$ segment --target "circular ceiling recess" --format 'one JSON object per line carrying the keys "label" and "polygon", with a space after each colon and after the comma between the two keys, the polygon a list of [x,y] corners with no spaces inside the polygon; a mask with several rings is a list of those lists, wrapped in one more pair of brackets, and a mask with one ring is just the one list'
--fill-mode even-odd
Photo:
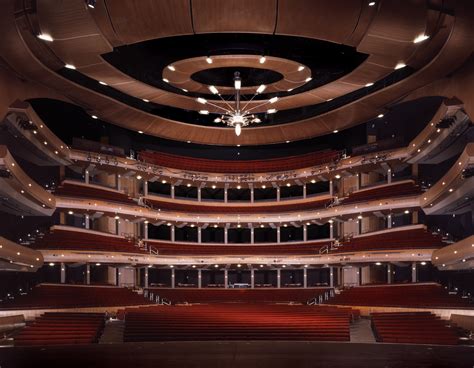
{"label": "circular ceiling recess", "polygon": [[233,87],[233,83],[234,73],[236,72],[240,73],[240,76],[245,83],[245,87],[254,87],[263,84],[267,85],[275,83],[283,79],[283,75],[276,71],[265,69],[245,67],[222,67],[218,68],[214,68],[203,70],[193,73],[190,77],[192,80],[205,85],[212,85],[220,87]]}

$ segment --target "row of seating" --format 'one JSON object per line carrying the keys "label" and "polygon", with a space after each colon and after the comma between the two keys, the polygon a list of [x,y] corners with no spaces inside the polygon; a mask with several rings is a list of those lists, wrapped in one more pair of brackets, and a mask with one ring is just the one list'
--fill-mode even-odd
{"label": "row of seating", "polygon": [[252,289],[216,289],[196,289],[186,288],[182,289],[160,288],[148,288],[148,291],[153,293],[161,298],[165,298],[173,303],[215,303],[234,302],[257,303],[265,303],[290,302],[305,303],[309,300],[329,292],[331,288],[322,288],[278,289],[274,288]]}
{"label": "row of seating", "polygon": [[293,203],[275,202],[271,205],[237,205],[229,204],[216,206],[199,203],[195,203],[189,204],[165,201],[148,197],[145,202],[153,208],[155,209],[173,211],[179,211],[189,213],[271,213],[282,213],[296,211],[301,211],[315,209],[324,209],[331,201],[327,199],[321,200],[308,200],[307,202],[299,203]]}
{"label": "row of seating", "polygon": [[94,307],[117,306],[143,305],[152,303],[149,300],[127,288],[113,287],[87,286],[60,285],[48,284],[40,284],[32,289],[29,293],[17,297],[13,300],[11,299],[3,301],[0,305],[0,309],[41,309]]}
{"label": "row of seating", "polygon": [[346,198],[342,199],[342,204],[346,204],[369,201],[388,198],[397,197],[409,196],[414,195],[418,195],[422,192],[421,187],[411,180],[410,182],[395,183],[391,185],[387,185],[379,186],[362,190],[356,191],[348,195]]}
{"label": "row of seating", "polygon": [[302,305],[266,305],[244,304],[215,304],[209,305],[174,306],[158,306],[126,310],[125,319],[124,342],[160,341],[183,341],[256,340],[293,340],[316,341],[349,341],[351,314],[349,310],[330,307],[314,307]]}
{"label": "row of seating", "polygon": [[407,285],[364,286],[347,289],[329,299],[326,303],[334,305],[367,306],[398,307],[427,308],[472,308],[473,306],[467,300],[455,295],[450,295],[440,284],[405,284]]}
{"label": "row of seating", "polygon": [[54,190],[54,194],[58,196],[71,197],[77,197],[89,199],[93,199],[116,202],[126,203],[133,204],[137,204],[134,200],[123,192],[107,190],[107,188],[101,188],[94,186],[87,186],[70,182],[64,182]]}
{"label": "row of seating", "polygon": [[162,242],[154,240],[149,240],[145,242],[158,251],[159,255],[245,255],[277,256],[278,255],[311,255],[319,254],[319,250],[324,246],[329,244],[329,242],[288,243],[275,244],[269,245],[259,245],[251,244],[231,245],[225,244],[207,245],[195,243],[176,243]]}
{"label": "row of seating", "polygon": [[429,312],[411,312],[407,313],[371,313],[372,323],[372,328],[378,342],[393,343],[435,344],[446,345],[455,345],[459,343],[459,338],[454,327],[449,326],[447,321],[444,321],[435,315]]}
{"label": "row of seating", "polygon": [[32,323],[23,328],[14,338],[14,342],[15,346],[59,345],[82,344],[86,344],[97,343],[105,325],[105,317],[103,313],[48,313],[43,314]]}
{"label": "row of seating", "polygon": [[238,161],[216,160],[188,157],[153,151],[141,151],[138,156],[139,160],[161,166],[188,171],[194,171],[216,173],[259,173],[292,170],[331,163],[337,160],[341,157],[341,152],[332,150],[321,150],[323,151],[314,152],[296,156],[291,156],[283,158],[277,158],[262,160],[254,160]]}
{"label": "row of seating", "polygon": [[38,237],[30,246],[36,249],[50,249],[92,251],[117,252],[122,253],[147,253],[145,250],[137,246],[134,241],[123,237],[109,236],[90,232],[80,231],[75,231],[74,228],[70,229],[53,229],[42,237]]}
{"label": "row of seating", "polygon": [[355,237],[342,241],[338,247],[332,250],[332,252],[353,252],[377,250],[421,249],[425,249],[440,248],[446,245],[441,235],[432,233],[423,228],[417,228],[406,230],[402,228],[400,230],[396,230],[384,232],[378,234]]}

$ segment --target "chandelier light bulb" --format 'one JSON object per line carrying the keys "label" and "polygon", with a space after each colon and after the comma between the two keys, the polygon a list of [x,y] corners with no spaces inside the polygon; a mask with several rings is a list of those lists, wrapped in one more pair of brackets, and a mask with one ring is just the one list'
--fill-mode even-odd
{"label": "chandelier light bulb", "polygon": [[211,85],[210,87],[209,85],[209,91],[210,89],[211,93],[216,94],[220,93],[219,92],[215,86]]}
{"label": "chandelier light bulb", "polygon": [[274,103],[278,101],[278,97],[274,96],[276,97],[271,98],[269,101],[269,103],[273,104]]}
{"label": "chandelier light bulb", "polygon": [[235,124],[235,132],[236,136],[240,136],[242,128],[242,125],[240,124]]}
{"label": "chandelier light bulb", "polygon": [[266,88],[266,85],[263,84],[259,86],[256,92],[256,93],[260,94],[264,92]]}
{"label": "chandelier light bulb", "polygon": [[240,78],[236,78],[234,81],[234,87],[236,90],[240,90],[241,88],[241,82]]}
{"label": "chandelier light bulb", "polygon": [[207,102],[207,100],[203,98],[199,97],[198,99],[197,97],[197,102],[201,103],[202,104],[206,104]]}

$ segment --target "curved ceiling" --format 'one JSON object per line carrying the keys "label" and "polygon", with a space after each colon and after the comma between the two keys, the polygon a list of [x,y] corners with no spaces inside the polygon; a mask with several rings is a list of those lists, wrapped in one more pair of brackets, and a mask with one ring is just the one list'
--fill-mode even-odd
{"label": "curved ceiling", "polygon": [[[364,1],[261,0],[257,2],[246,0],[161,0],[129,0],[97,1],[96,8],[90,9],[80,0],[65,0],[60,3],[44,1],[31,1],[34,5],[27,8],[19,1],[0,15],[4,40],[0,48],[7,63],[20,75],[43,84],[63,94],[102,119],[118,125],[168,139],[218,145],[257,145],[305,139],[344,129],[370,119],[407,94],[448,74],[462,65],[472,52],[473,46],[470,38],[474,3],[466,1],[442,4],[416,1],[402,2],[391,0],[379,0],[373,7]],[[189,111],[198,111],[200,107],[193,97],[148,84],[122,72],[104,59],[103,55],[130,44],[170,37],[209,34],[233,33],[260,34],[305,38],[343,44],[369,56],[351,71],[323,85],[282,96],[275,107],[283,117],[278,126],[271,125],[245,129],[240,137],[235,136],[232,129],[188,124],[169,115],[159,117],[146,103]],[[62,72],[65,64],[73,64],[78,72],[101,87],[90,88]],[[102,91],[107,87],[125,95],[129,99],[121,100]],[[410,72],[398,75],[393,69],[401,63],[408,65]],[[35,37],[40,33],[52,35],[54,42],[46,42]],[[430,38],[420,43],[412,42],[423,33]],[[302,109],[306,114],[298,114],[295,109]],[[351,100],[342,98],[350,94]]]}

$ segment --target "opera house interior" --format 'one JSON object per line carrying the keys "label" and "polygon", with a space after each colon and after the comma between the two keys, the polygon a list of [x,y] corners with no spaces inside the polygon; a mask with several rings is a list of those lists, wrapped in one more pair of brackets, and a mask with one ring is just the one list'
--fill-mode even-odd
{"label": "opera house interior", "polygon": [[474,1],[465,0],[2,0],[0,63],[0,367],[285,367],[472,367],[474,363],[474,21]]}

